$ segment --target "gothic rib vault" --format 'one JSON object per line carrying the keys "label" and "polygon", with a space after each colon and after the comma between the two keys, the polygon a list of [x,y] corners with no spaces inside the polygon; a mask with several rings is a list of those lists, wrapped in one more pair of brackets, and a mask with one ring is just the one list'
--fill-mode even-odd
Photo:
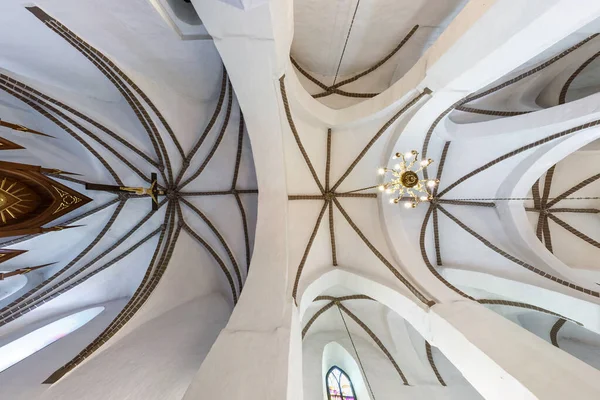
{"label": "gothic rib vault", "polygon": [[[357,399],[513,399],[595,398],[600,392],[600,279],[598,268],[598,110],[600,6],[591,0],[524,3],[513,0],[453,0],[436,7],[436,0],[344,0],[339,2],[246,0],[191,0],[208,38],[181,40],[185,26],[169,0],[110,1],[100,10],[94,0],[40,0],[36,7],[16,0],[0,7],[0,32],[20,32],[15,36],[0,35],[0,118],[52,137],[1,127],[1,159],[52,168],[45,177],[87,196],[91,201],[48,225],[74,228],[1,239],[1,271],[26,271],[0,281],[0,348],[48,324],[100,306],[103,312],[79,329],[0,373],[0,395],[25,399],[328,399],[325,374],[337,365],[351,379]],[[423,175],[441,180],[430,201],[410,210],[392,206],[377,190],[377,168],[387,166],[393,153],[415,149],[436,162]],[[156,201],[130,192],[154,183],[151,173],[157,173]],[[106,185],[109,191],[86,190],[86,183]]]}
{"label": "gothic rib vault", "polygon": [[[106,305],[99,324],[87,333],[91,340],[82,347],[69,349],[62,358],[64,365],[50,365],[31,371],[33,379],[53,383],[83,362],[116,334],[148,301],[169,267],[182,269],[181,250],[175,250],[184,241],[190,260],[202,261],[206,266],[200,268],[205,282],[196,287],[192,297],[213,292],[222,297],[221,310],[233,307],[238,300],[251,260],[257,192],[250,149],[243,120],[225,70],[214,55],[204,78],[211,91],[206,97],[205,116],[187,125],[192,132],[182,135],[173,128],[159,109],[121,66],[41,8],[7,4],[7,12],[13,11],[35,28],[41,26],[49,32],[43,35],[58,44],[54,48],[74,59],[71,68],[85,71],[90,81],[112,88],[107,91],[117,109],[104,106],[104,116],[84,101],[43,83],[43,71],[21,76],[18,69],[2,71],[1,84],[4,116],[17,116],[20,123],[58,134],[27,141],[16,135],[13,141],[24,145],[3,153],[4,160],[35,160],[39,163],[73,171],[77,175],[64,175],[47,168],[46,174],[57,186],[66,185],[87,194],[89,203],[81,209],[57,220],[60,225],[74,228],[64,232],[35,234],[2,240],[2,249],[23,248],[30,251],[3,264],[8,270],[28,266],[32,259],[58,261],[54,266],[28,273],[25,287],[2,299],[2,328],[5,340],[32,329],[18,321],[50,321],[70,310],[97,304]],[[85,183],[106,183],[121,186],[150,186],[150,171],[159,173],[158,184],[163,192],[156,210],[151,206],[152,199],[125,192],[115,193],[86,191]],[[63,306],[48,313],[47,306],[55,299],[63,302]],[[173,306],[191,297],[182,288],[181,299],[170,302]],[[22,374],[13,367],[5,376],[12,385],[11,373]],[[8,390],[7,395],[31,396],[33,392],[14,393]],[[77,87],[70,87],[67,80],[67,90],[76,93]],[[3,131],[12,139],[13,133],[8,129]],[[211,49],[207,46],[205,56],[211,56]],[[67,21],[78,14],[66,14]],[[215,181],[215,172],[223,178]],[[192,272],[190,283],[196,281]],[[8,278],[3,284],[12,285]]]}

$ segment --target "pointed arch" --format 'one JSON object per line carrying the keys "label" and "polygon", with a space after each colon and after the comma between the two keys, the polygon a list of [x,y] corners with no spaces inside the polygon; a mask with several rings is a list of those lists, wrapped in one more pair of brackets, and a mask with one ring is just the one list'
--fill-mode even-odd
{"label": "pointed arch", "polygon": [[357,398],[354,386],[349,376],[346,372],[336,365],[335,365],[330,368],[325,376],[325,383],[327,391],[328,400],[356,400]]}

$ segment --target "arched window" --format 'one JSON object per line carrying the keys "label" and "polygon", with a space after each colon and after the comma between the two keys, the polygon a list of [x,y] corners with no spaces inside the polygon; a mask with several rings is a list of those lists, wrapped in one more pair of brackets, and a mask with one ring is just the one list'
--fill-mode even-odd
{"label": "arched window", "polygon": [[19,338],[1,347],[0,348],[0,372],[5,370],[54,342],[82,327],[102,312],[105,307],[94,307],[68,316],[51,323]]}
{"label": "arched window", "polygon": [[356,400],[354,388],[350,379],[346,373],[337,366],[333,366],[326,375],[326,382],[328,397],[329,400]]}

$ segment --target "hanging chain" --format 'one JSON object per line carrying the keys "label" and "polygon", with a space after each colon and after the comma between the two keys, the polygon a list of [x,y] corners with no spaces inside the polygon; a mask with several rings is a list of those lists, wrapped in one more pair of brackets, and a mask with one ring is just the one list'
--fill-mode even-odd
{"label": "hanging chain", "polygon": [[[534,197],[522,197],[518,198],[469,198],[445,199],[443,200],[458,201],[509,201],[534,200]],[[596,200],[600,199],[600,197],[575,197],[571,198],[567,197],[565,198],[560,198],[561,201],[568,200]],[[553,200],[559,197],[549,197],[548,200]]]}
{"label": "hanging chain", "polygon": [[332,87],[336,83],[340,69],[345,53],[346,49],[353,26],[356,16],[357,12],[360,2],[360,0],[358,0],[355,8],[354,12],[348,32],[346,37],[345,42],[341,56],[339,61],[334,79]]}
{"label": "hanging chain", "polygon": [[[532,197],[516,197],[514,198],[506,197],[504,198],[448,198],[450,199],[443,198],[443,200],[456,201],[515,201],[536,200]],[[600,197],[567,197],[563,198],[555,197],[549,197],[548,200],[560,199],[561,201],[568,200],[599,200]],[[379,187],[377,185],[345,192],[343,194],[353,193],[373,189]]]}
{"label": "hanging chain", "polygon": [[372,388],[368,379],[367,375],[356,347],[344,317],[340,306],[339,302],[336,302],[336,305],[340,314],[341,318],[343,322],[347,333],[350,340],[360,366],[361,370],[366,382],[370,392],[373,400],[375,400],[375,397]]}

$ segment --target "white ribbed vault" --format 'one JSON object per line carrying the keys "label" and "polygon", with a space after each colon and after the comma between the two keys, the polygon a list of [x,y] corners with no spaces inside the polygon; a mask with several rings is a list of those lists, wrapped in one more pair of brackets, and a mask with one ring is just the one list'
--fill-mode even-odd
{"label": "white ribbed vault", "polygon": [[[31,250],[0,267],[59,260],[56,265],[31,273],[25,286],[0,302],[0,345],[65,314],[99,304],[106,306],[103,316],[0,375],[13,399],[179,399],[276,400],[327,399],[324,376],[334,364],[344,368],[355,384],[360,400],[427,399],[513,399],[596,398],[600,392],[600,279],[596,262],[600,246],[597,160],[600,135],[597,103],[600,5],[594,0],[519,1],[515,0],[427,1],[341,1],[195,0],[191,3],[208,35],[202,40],[182,40],[175,11],[163,9],[168,2],[140,0],[98,8],[97,2],[44,0],[37,5],[54,19],[26,11],[18,0],[6,5],[0,35],[0,74],[0,114],[57,137],[48,139],[1,131],[4,138],[24,144],[28,153],[11,152],[6,158],[82,172],[81,180],[108,184],[119,179],[131,186],[143,185],[146,173],[166,167],[159,181],[170,194],[161,208],[123,241],[123,236],[149,212],[149,199],[117,199],[114,195],[89,192],[95,205],[115,202],[84,219],[85,227],[49,234],[9,246]],[[392,206],[373,187],[381,182],[375,170],[391,163],[390,155],[414,149],[435,160],[427,176],[441,180],[431,199],[414,209]],[[159,229],[133,252],[84,283],[61,293],[69,280],[22,306],[14,300],[57,273],[101,234],[103,239],[63,274],[67,278],[106,249],[115,255]],[[87,151],[63,128],[43,117],[24,99],[47,108],[32,88],[91,117],[90,132],[106,138],[106,147],[86,136]],[[71,111],[59,113],[57,121],[71,127]],[[0,291],[13,291],[21,284],[15,280]],[[71,31],[96,50],[81,46]],[[83,277],[102,265],[101,261],[82,273]],[[153,279],[143,279],[150,262]]]}

